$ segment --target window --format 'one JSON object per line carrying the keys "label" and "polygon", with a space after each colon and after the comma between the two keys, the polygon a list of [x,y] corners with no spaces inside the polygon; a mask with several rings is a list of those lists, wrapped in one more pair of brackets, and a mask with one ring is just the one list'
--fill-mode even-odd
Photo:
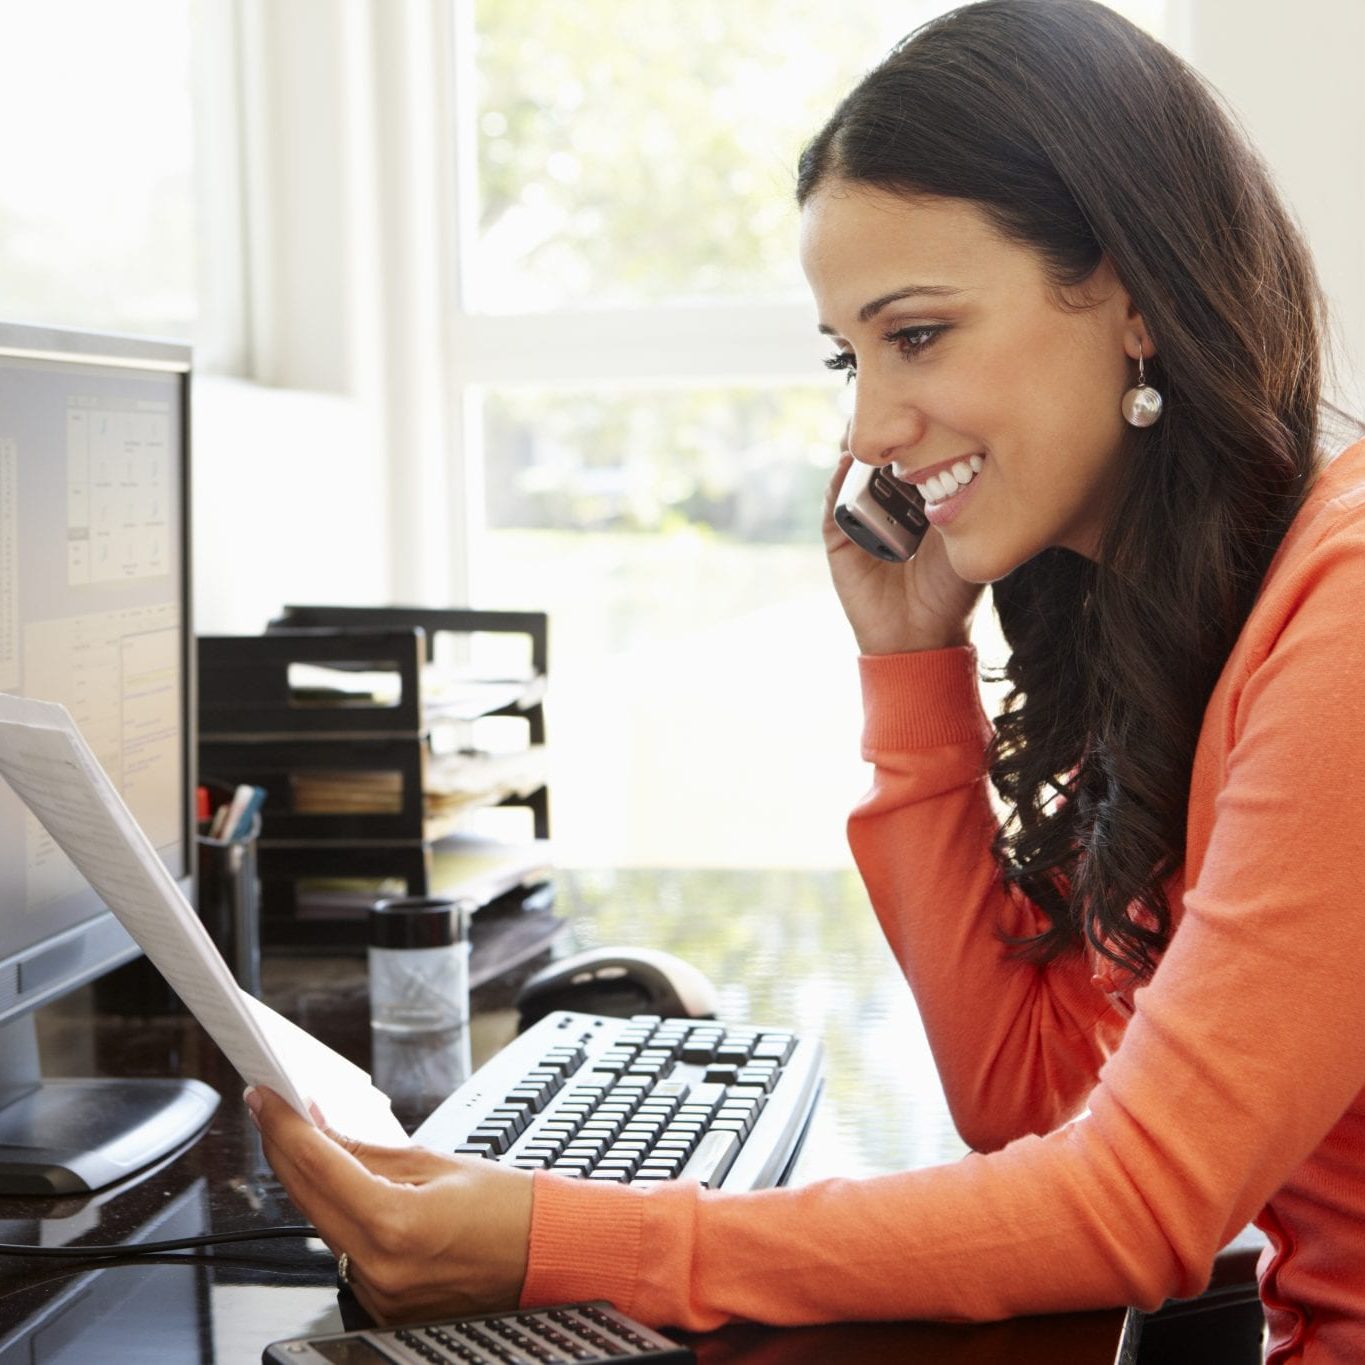
{"label": "window", "polygon": [[[458,390],[474,514],[470,540],[471,600],[481,605],[547,608],[552,622],[551,748],[557,857],[567,865],[836,867],[847,864],[843,817],[867,781],[858,756],[859,709],[852,637],[830,590],[819,540],[819,507],[843,425],[841,388],[818,364],[823,351],[796,261],[793,189],[796,155],[846,90],[907,30],[950,5],[849,0],[836,11],[799,0],[620,5],[611,0],[467,0],[456,8],[461,308],[455,323]],[[1165,21],[1162,0],[1120,7],[1155,30]]]}
{"label": "window", "polygon": [[0,277],[3,281],[3,315],[8,319],[161,335],[191,336],[196,314],[194,124],[191,91],[191,11],[182,0],[148,0],[112,6],[99,0],[51,0],[47,3],[6,6],[0,14],[0,121],[8,131],[0,158]]}
{"label": "window", "polygon": [[228,0],[48,0],[0,7],[0,122],[8,132],[0,145],[0,316],[7,320],[193,340],[197,368],[238,369],[242,366],[244,262],[239,217],[235,6]]}

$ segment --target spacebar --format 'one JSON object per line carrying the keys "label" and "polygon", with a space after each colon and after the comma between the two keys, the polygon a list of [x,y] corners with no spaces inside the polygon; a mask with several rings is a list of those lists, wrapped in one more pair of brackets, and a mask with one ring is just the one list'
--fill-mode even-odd
{"label": "spacebar", "polygon": [[737,1135],[733,1131],[722,1130],[707,1133],[702,1139],[686,1166],[677,1177],[681,1180],[694,1180],[707,1188],[715,1188],[720,1185],[739,1152],[741,1144]]}

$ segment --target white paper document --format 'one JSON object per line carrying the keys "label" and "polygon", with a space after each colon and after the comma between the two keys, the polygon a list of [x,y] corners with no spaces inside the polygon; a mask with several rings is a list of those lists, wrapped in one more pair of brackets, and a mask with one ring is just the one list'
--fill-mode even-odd
{"label": "white paper document", "polygon": [[396,1146],[410,1142],[386,1100],[362,1071],[240,989],[209,935],[63,706],[0,693],[0,773],[82,873],[249,1084],[270,1086],[307,1118],[311,1098],[334,1128],[360,1139]]}

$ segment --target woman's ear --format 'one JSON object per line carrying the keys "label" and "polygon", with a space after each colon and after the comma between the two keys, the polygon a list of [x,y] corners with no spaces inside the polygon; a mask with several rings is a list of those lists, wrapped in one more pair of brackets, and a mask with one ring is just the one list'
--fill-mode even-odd
{"label": "woman's ear", "polygon": [[1130,359],[1136,360],[1140,359],[1151,360],[1157,353],[1157,347],[1140,313],[1130,305],[1128,322],[1125,329],[1124,340],[1125,350]]}
{"label": "woman's ear", "polygon": [[1104,254],[1094,269],[1081,285],[1074,288],[1070,301],[1074,306],[1104,309],[1105,327],[1114,329],[1109,334],[1116,340],[1120,340],[1128,357],[1135,361],[1140,357],[1150,360],[1156,353],[1156,345],[1143,317],[1119,277],[1109,256]]}
{"label": "woman's ear", "polygon": [[1125,318],[1124,345],[1130,359],[1151,360],[1157,353],[1156,343],[1142,315],[1125,289],[1123,293],[1126,311]]}

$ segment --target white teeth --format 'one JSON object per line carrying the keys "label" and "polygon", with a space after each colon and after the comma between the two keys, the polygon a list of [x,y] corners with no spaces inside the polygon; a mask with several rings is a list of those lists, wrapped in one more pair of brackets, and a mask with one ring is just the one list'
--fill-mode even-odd
{"label": "white teeth", "polygon": [[957,461],[949,468],[938,472],[916,485],[926,502],[940,502],[950,497],[973,480],[984,465],[984,456],[974,455],[964,460]]}

